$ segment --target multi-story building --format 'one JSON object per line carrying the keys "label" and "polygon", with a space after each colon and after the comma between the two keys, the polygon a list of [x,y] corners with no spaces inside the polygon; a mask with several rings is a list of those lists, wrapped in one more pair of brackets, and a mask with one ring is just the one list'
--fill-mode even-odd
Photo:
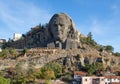
{"label": "multi-story building", "polygon": [[105,84],[104,77],[92,76],[86,76],[86,73],[81,71],[74,71],[74,78],[75,82],[74,80],[73,84]]}
{"label": "multi-story building", "polygon": [[105,84],[120,84],[120,77],[118,76],[105,76]]}
{"label": "multi-story building", "polygon": [[120,76],[116,76],[116,75],[108,71],[109,72],[106,72],[104,76],[105,77],[104,81],[105,79],[105,84],[120,84]]}
{"label": "multi-story building", "polygon": [[16,41],[21,39],[22,38],[22,34],[16,33],[14,33],[14,36],[13,41]]}

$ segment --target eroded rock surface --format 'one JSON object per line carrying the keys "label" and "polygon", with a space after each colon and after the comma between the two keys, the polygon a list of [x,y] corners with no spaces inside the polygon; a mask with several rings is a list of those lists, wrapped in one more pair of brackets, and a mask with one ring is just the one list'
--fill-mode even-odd
{"label": "eroded rock surface", "polygon": [[30,30],[25,37],[24,38],[24,39],[17,41],[12,43],[12,47],[18,48],[22,48],[26,47],[29,48],[42,47],[53,48],[68,49],[72,49],[79,48],[81,47],[80,38],[80,37],[82,34],[76,30],[75,26],[72,20],[67,14],[63,13],[59,13],[54,15],[53,16],[50,20],[48,24],[43,28],[40,28],[40,26],[36,26],[35,28],[31,28],[31,32]]}

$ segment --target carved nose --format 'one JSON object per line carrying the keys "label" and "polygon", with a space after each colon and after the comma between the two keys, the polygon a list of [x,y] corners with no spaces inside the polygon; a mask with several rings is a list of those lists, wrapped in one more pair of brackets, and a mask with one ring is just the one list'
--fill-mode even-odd
{"label": "carved nose", "polygon": [[58,32],[60,29],[60,25],[58,25],[57,28]]}

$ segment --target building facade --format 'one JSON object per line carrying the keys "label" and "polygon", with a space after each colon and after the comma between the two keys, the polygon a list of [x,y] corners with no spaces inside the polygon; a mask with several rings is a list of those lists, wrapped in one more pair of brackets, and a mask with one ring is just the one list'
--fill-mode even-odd
{"label": "building facade", "polygon": [[74,79],[73,84],[105,84],[104,77],[92,76],[86,76],[86,73],[81,71],[74,71]]}

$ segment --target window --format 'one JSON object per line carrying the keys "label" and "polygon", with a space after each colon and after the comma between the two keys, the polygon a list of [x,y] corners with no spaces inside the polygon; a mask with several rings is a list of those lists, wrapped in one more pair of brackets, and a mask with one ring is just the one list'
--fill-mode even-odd
{"label": "window", "polygon": [[106,79],[109,81],[110,81],[110,79]]}
{"label": "window", "polygon": [[104,81],[103,77],[101,80],[102,81]]}
{"label": "window", "polygon": [[87,81],[87,79],[84,80]]}

